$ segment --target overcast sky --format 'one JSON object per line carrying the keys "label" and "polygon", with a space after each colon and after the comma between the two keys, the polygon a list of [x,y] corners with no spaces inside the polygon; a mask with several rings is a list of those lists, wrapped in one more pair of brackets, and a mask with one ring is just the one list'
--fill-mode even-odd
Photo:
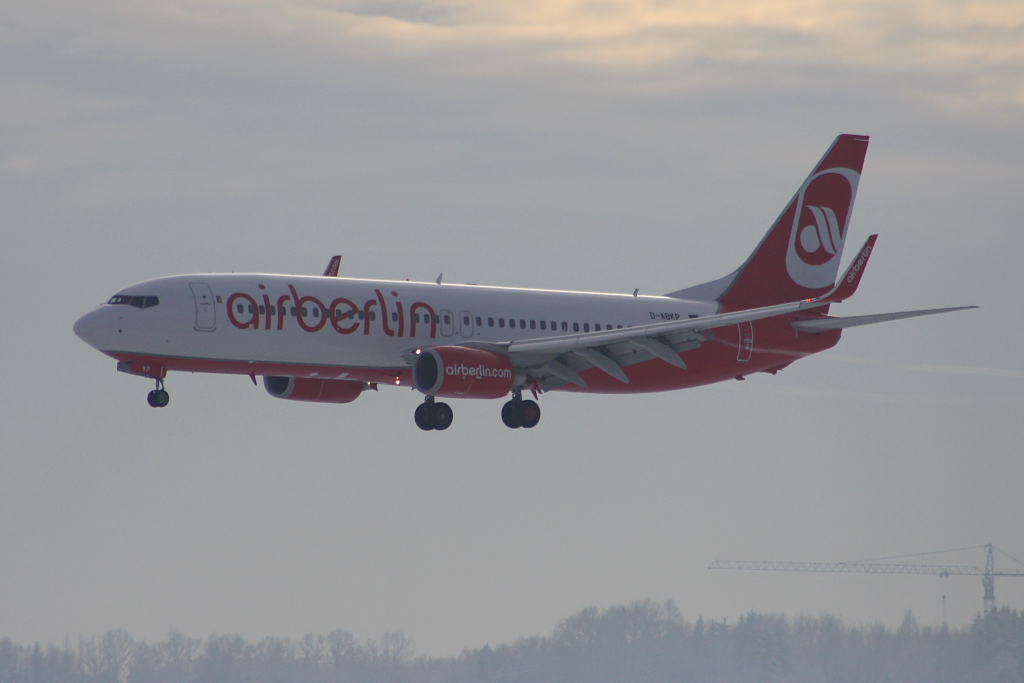
{"label": "overcast sky", "polygon": [[[749,610],[842,616],[849,625],[878,620],[894,627],[909,608],[924,625],[941,623],[966,624],[982,606],[980,579],[708,571],[714,558],[845,561],[992,543],[1024,560],[1024,364],[1021,360],[1024,163],[1024,5],[1016,0],[602,2],[228,1],[33,0],[0,7],[0,286],[3,389],[0,396],[0,636],[44,641],[126,627],[136,638],[163,639],[171,627],[195,636],[234,631],[252,639],[351,628],[361,639],[403,629],[421,652],[439,655],[549,631],[558,620],[586,606],[674,598],[686,618],[735,618]],[[72,322],[125,285],[185,272],[248,271],[319,274],[333,253],[343,253],[342,275],[518,286],[659,294],[722,276],[741,264],[837,133],[872,136],[851,226],[853,245],[878,231],[878,246],[857,297],[832,310],[841,316],[978,303],[980,310],[848,330],[838,347],[770,376],[668,394],[617,397],[548,394],[538,429],[510,431],[499,422],[499,401],[453,401],[455,425],[444,433],[420,433],[411,419],[420,394],[386,387],[341,407],[275,400],[244,377],[171,374],[167,410],[148,408],[149,381],[126,375],[72,334]],[[996,579],[998,602],[1024,609],[1024,580]],[[955,564],[982,564],[978,550],[930,559]]]}

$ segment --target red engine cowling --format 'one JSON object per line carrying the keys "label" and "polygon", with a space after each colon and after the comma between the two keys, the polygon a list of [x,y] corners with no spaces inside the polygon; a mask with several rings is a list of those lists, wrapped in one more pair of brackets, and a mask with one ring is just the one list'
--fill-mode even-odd
{"label": "red engine cowling", "polygon": [[367,385],[363,382],[344,380],[288,377],[280,376],[264,376],[263,381],[266,390],[274,397],[291,400],[325,403],[348,403],[357,399]]}
{"label": "red engine cowling", "polygon": [[459,398],[500,398],[506,396],[515,386],[516,373],[509,357],[483,350],[456,346],[438,346],[419,351],[413,370],[414,386],[423,393],[432,396]]}

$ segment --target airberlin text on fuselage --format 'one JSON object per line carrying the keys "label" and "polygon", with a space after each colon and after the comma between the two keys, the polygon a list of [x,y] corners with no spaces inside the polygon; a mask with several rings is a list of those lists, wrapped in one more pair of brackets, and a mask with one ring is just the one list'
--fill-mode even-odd
{"label": "airberlin text on fuselage", "polygon": [[471,377],[478,379],[491,377],[505,379],[510,379],[514,376],[511,368],[492,368],[479,364],[475,366],[468,366],[461,362],[459,365],[447,365],[445,368],[445,375],[458,376],[464,379]]}
{"label": "airberlin text on fuselage", "polygon": [[[328,322],[335,331],[344,335],[353,334],[361,328],[364,335],[369,335],[375,312],[379,308],[381,328],[386,336],[416,337],[419,328],[420,334],[429,326],[429,337],[435,339],[438,319],[433,308],[424,302],[415,302],[409,307],[408,316],[397,292],[390,292],[393,300],[389,302],[379,288],[374,290],[376,296],[360,305],[347,297],[336,297],[328,305],[313,296],[301,296],[293,285],[288,285],[289,293],[274,297],[264,291],[254,296],[241,292],[235,292],[228,296],[226,303],[228,319],[236,328],[254,330],[283,330],[286,318],[291,317],[305,332],[319,332]],[[388,307],[390,302],[395,308],[397,327],[392,327]],[[239,313],[235,307],[242,304],[243,313]],[[293,315],[286,315],[289,308],[293,309]],[[260,290],[265,290],[265,285],[258,285]],[[305,307],[310,316],[303,315]]]}

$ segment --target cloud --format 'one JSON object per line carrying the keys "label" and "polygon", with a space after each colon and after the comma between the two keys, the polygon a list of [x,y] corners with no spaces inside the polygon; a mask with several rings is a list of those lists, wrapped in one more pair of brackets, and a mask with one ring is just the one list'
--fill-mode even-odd
{"label": "cloud", "polygon": [[668,2],[661,0],[561,0],[496,3],[471,0],[423,2],[407,0],[215,0],[150,3],[110,0],[100,5],[69,2],[24,4],[12,10],[0,41],[9,45],[42,40],[56,41],[61,49],[93,52],[122,49],[152,57],[223,63],[240,53],[237,42],[259,41],[273,58],[251,60],[250,65],[271,75],[283,55],[307,53],[306,68],[316,74],[315,61],[333,68],[350,57],[440,57],[440,68],[483,73],[560,64],[665,78],[661,67],[680,63],[830,67],[909,76],[907,86],[950,106],[1024,105],[1024,4],[997,0],[913,0],[895,3],[884,0],[779,0],[770,4],[755,0]]}

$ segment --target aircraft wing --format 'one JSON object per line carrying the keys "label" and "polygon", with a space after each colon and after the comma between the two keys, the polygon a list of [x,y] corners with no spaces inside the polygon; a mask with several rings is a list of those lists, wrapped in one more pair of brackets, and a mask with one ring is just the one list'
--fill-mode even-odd
{"label": "aircraft wing", "polygon": [[597,332],[559,336],[509,342],[501,345],[508,354],[527,352],[538,352],[557,353],[620,341],[632,341],[685,333],[696,333],[707,329],[763,319],[818,307],[848,298],[855,293],[878,235],[871,235],[851,266],[830,292],[819,298],[707,316]]}
{"label": "aircraft wing", "polygon": [[[850,266],[831,291],[817,298],[731,312],[623,328],[495,343],[466,342],[461,345],[507,354],[515,366],[524,370],[540,382],[540,388],[546,390],[570,383],[583,387],[588,386],[579,373],[594,367],[624,383],[630,382],[622,367],[656,358],[685,370],[686,364],[679,354],[698,347],[708,339],[707,330],[813,309],[850,298],[858,288],[878,235],[871,235]],[[818,332],[906,318],[974,308],[974,306],[842,318],[822,318],[791,323],[795,329],[808,332]],[[406,358],[410,363],[414,357],[410,351]]]}
{"label": "aircraft wing", "polygon": [[[579,372],[595,367],[624,383],[630,382],[622,366],[657,358],[684,370],[687,366],[679,354],[698,347],[707,340],[706,333],[710,329],[759,320],[816,308],[849,298],[857,289],[878,235],[871,235],[852,263],[830,292],[819,298],[694,318],[602,331],[513,341],[496,344],[478,345],[508,354],[515,365],[541,380],[541,387],[547,389],[567,383],[586,386]],[[819,320],[794,322],[792,326],[802,331],[815,332],[970,308],[955,308],[843,318],[823,318]]]}
{"label": "aircraft wing", "polygon": [[699,333],[703,330],[762,319],[822,306],[830,302],[818,300],[810,300],[709,316],[610,330],[508,342],[499,345],[510,354],[529,352],[558,353],[593,346],[600,346],[616,342],[655,338],[686,333]]}
{"label": "aircraft wing", "polygon": [[698,347],[706,341],[705,330],[762,319],[822,306],[830,302],[821,300],[810,300],[689,319],[603,331],[507,342],[487,346],[507,353],[516,366],[532,371],[534,375],[551,376],[559,380],[586,387],[586,382],[579,375],[579,371],[593,366],[625,383],[629,381],[622,366],[657,357],[684,370],[687,366],[678,354]]}

